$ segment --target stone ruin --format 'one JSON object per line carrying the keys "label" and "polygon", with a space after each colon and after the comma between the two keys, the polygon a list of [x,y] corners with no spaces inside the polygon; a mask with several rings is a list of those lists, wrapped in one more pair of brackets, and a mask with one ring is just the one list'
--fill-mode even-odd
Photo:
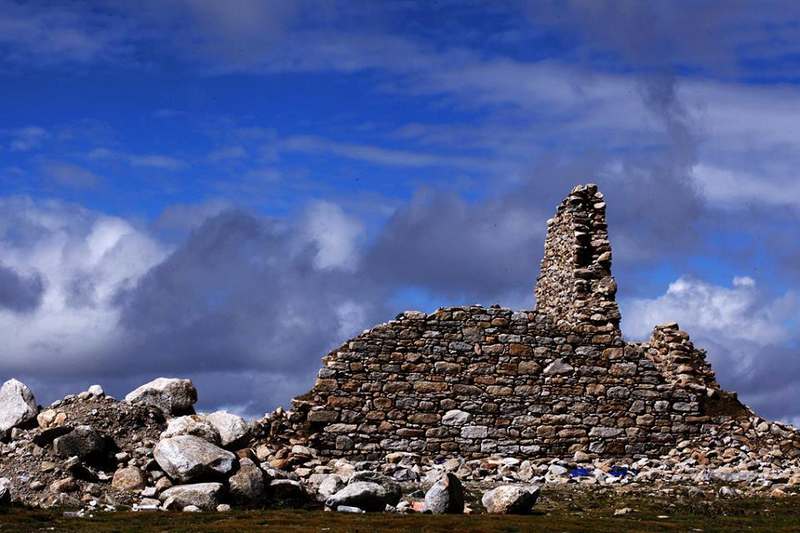
{"label": "stone ruin", "polygon": [[412,452],[429,457],[457,457],[472,459],[494,455],[532,457],[564,457],[578,452],[593,457],[637,457],[662,455],[684,440],[720,432],[720,425],[753,415],[731,394],[720,389],[703,350],[695,348],[688,335],[674,323],[656,326],[648,343],[626,342],[620,330],[620,313],[615,298],[617,286],[611,272],[612,252],[609,242],[603,194],[592,184],[575,187],[548,222],[544,256],[535,290],[537,309],[519,312],[497,306],[443,307],[430,314],[410,310],[359,335],[326,355],[313,390],[294,400],[290,418],[277,422],[273,434],[290,432],[326,456],[352,459],[379,459],[394,451]]}
{"label": "stone ruin", "polygon": [[720,388],[704,355],[675,324],[658,325],[647,343],[626,343],[621,332],[603,197],[594,184],[574,188],[550,221],[536,292],[538,307],[530,312],[479,306],[444,308],[431,313],[407,312],[356,337],[327,355],[313,390],[293,401],[292,410],[278,409],[259,420],[247,421],[230,412],[194,413],[197,392],[190,380],[160,377],[133,390],[121,401],[105,394],[100,385],[41,407],[28,387],[13,378],[0,385],[0,513],[7,504],[75,509],[69,516],[92,516],[96,511],[228,510],[232,507],[290,506],[354,512],[370,511],[458,513],[481,509],[491,513],[529,512],[543,487],[557,500],[559,487],[623,487],[627,490],[682,489],[692,499],[717,492],[716,483],[736,484],[740,488],[720,487],[719,496],[753,493],[780,497],[800,490],[800,433],[790,426],[762,419]]}

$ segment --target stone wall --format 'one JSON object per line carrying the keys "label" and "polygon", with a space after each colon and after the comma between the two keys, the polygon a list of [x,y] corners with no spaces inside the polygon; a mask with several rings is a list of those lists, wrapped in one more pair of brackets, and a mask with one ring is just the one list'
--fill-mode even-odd
{"label": "stone wall", "polygon": [[576,187],[559,207],[556,216],[548,222],[548,234],[537,289],[538,309],[532,312],[481,306],[442,308],[432,313],[407,312],[354,338],[326,356],[312,391],[293,401],[291,431],[302,434],[324,456],[377,459],[393,451],[410,451],[429,456],[485,457],[492,454],[561,457],[579,450],[593,455],[630,456],[663,454],[682,440],[696,436],[722,420],[707,415],[709,403],[718,411],[721,396],[729,407],[724,416],[736,416],[741,406],[729,395],[722,395],[702,352],[697,350],[675,323],[657,327],[649,343],[625,343],[619,330],[619,313],[614,297],[617,288],[610,270],[611,259],[602,194],[592,185]]}
{"label": "stone wall", "polygon": [[547,221],[547,236],[545,242],[545,250],[536,287],[537,310],[550,318],[558,329],[577,329],[583,331],[598,331],[619,335],[620,314],[615,299],[617,285],[611,274],[612,251],[608,238],[604,198],[595,185],[582,185],[574,188],[566,199],[558,206],[556,215]]}

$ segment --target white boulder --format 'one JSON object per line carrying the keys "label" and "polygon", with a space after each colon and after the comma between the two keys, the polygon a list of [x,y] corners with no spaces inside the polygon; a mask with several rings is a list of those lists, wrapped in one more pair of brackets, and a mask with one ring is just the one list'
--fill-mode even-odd
{"label": "white boulder", "polygon": [[170,499],[171,507],[175,507],[185,509],[186,507],[193,506],[199,509],[208,511],[215,510],[217,506],[221,503],[220,499],[223,487],[221,483],[213,482],[211,483],[200,483],[176,486],[168,489],[162,492],[159,497],[163,503]]}
{"label": "white boulder", "polygon": [[232,472],[237,464],[236,455],[198,437],[191,435],[179,435],[173,437],[162,439],[156,446],[153,453],[156,461],[165,473],[171,478],[181,483],[189,483],[205,479],[222,477]]}
{"label": "white boulder", "polygon": [[129,403],[140,403],[157,407],[166,415],[180,415],[193,413],[193,406],[197,400],[197,392],[191,381],[187,379],[169,378],[160,377],[152,381],[140,386],[125,396],[125,401]]}
{"label": "white boulder", "polygon": [[219,434],[221,446],[228,446],[244,439],[250,433],[250,427],[246,421],[240,416],[224,411],[217,411],[205,416],[206,420],[213,426]]}
{"label": "white boulder", "polygon": [[35,418],[38,411],[36,402],[33,394],[29,388],[21,382],[15,379],[10,379],[4,383],[0,389],[0,433],[2,433],[27,422]]}
{"label": "white boulder", "polygon": [[217,429],[205,417],[198,415],[187,415],[178,417],[169,420],[166,430],[161,433],[161,439],[164,439],[180,435],[194,435],[214,444],[220,444],[220,435]]}

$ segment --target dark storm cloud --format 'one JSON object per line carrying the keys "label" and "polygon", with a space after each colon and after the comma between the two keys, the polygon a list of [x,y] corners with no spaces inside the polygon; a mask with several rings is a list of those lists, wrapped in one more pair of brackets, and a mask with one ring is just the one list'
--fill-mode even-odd
{"label": "dark storm cloud", "polygon": [[[278,375],[307,382],[318,366],[320,357],[339,342],[374,322],[387,318],[383,305],[388,292],[351,271],[331,268],[322,270],[314,264],[318,248],[313,242],[304,244],[297,232],[283,224],[239,211],[227,211],[206,220],[164,261],[142,277],[136,286],[120,295],[121,323],[125,339],[124,352],[113,358],[114,364],[127,364],[132,372],[146,368],[150,374],[213,373],[245,376],[251,372]],[[286,400],[264,390],[244,391],[233,386],[231,395],[238,398],[260,398],[262,405]]]}
{"label": "dark storm cloud", "polygon": [[0,307],[18,313],[23,313],[35,311],[41,303],[45,288],[44,279],[37,273],[24,275],[9,267],[0,264]]}
{"label": "dark storm cloud", "polygon": [[477,204],[468,202],[453,193],[427,190],[417,194],[410,204],[399,209],[389,221],[367,256],[365,269],[379,279],[398,285],[407,284],[425,288],[435,293],[477,300],[490,299],[495,302],[504,292],[529,288],[535,272],[535,264],[542,248],[544,223],[547,217],[535,205],[523,206],[508,205],[508,197]]}

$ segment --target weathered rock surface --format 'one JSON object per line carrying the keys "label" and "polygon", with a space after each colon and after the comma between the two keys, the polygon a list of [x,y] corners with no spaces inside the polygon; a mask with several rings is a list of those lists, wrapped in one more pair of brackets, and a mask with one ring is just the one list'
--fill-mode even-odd
{"label": "weathered rock surface", "polygon": [[157,407],[167,415],[176,415],[193,414],[193,406],[197,400],[197,392],[191,381],[187,379],[168,378],[160,377],[137,388],[125,396],[125,401],[132,403],[140,403]]}
{"label": "weathered rock surface", "polygon": [[182,435],[191,435],[199,437],[213,444],[220,444],[220,434],[214,425],[203,416],[199,415],[184,415],[169,420],[167,428],[161,435],[161,439]]}
{"label": "weathered rock surface", "polygon": [[160,494],[159,498],[163,503],[170,499],[177,508],[183,509],[188,506],[194,506],[199,509],[208,511],[215,510],[220,503],[223,492],[223,484],[215,482],[209,482],[207,483],[199,483],[175,486],[166,490]]}
{"label": "weathered rock surface", "polygon": [[335,474],[330,474],[320,483],[317,489],[317,501],[324,502],[347,485],[344,482],[341,477]]}
{"label": "weathered rock surface", "polygon": [[377,483],[365,481],[357,481],[349,484],[327,499],[325,503],[327,507],[335,509],[340,506],[355,507],[370,512],[383,512],[389,502],[389,497],[383,486]]}
{"label": "weathered rock surface", "polygon": [[206,420],[219,432],[221,446],[226,447],[244,439],[250,433],[250,427],[242,417],[223,411],[217,411],[205,416]]}
{"label": "weathered rock surface", "polygon": [[348,481],[348,485],[357,482],[370,482],[378,484],[382,486],[386,495],[386,503],[393,506],[397,504],[402,496],[402,488],[398,482],[391,478],[378,472],[370,471],[358,471],[353,474]]}
{"label": "weathered rock surface", "polygon": [[160,440],[154,450],[153,455],[159,466],[174,480],[184,483],[221,477],[232,472],[236,464],[236,458],[234,454],[204,440],[198,437],[190,435],[181,435]]}
{"label": "weathered rock surface", "polygon": [[2,477],[0,480],[0,506],[4,505],[8,505],[11,501],[11,482],[8,478]]}
{"label": "weathered rock surface", "polygon": [[67,434],[57,437],[53,442],[53,446],[56,453],[63,458],[67,458],[75,456],[82,460],[88,460],[93,461],[103,459],[108,449],[108,441],[103,435],[90,426],[84,425],[75,428]]}
{"label": "weathered rock surface", "polygon": [[273,479],[269,485],[269,494],[271,499],[278,504],[295,507],[305,505],[308,501],[309,496],[301,483],[295,480],[287,479]]}
{"label": "weathered rock surface", "polygon": [[481,501],[487,512],[494,514],[526,514],[530,513],[538,499],[540,488],[537,486],[503,485],[484,493]]}
{"label": "weathered rock surface", "polygon": [[112,487],[118,490],[125,491],[140,491],[145,488],[147,479],[144,474],[139,468],[132,466],[118,469],[114,474],[112,480]]}
{"label": "weathered rock surface", "polygon": [[33,394],[27,386],[21,382],[15,379],[10,379],[4,383],[0,389],[0,434],[34,419],[38,411],[36,402]]}
{"label": "weathered rock surface", "polygon": [[250,459],[245,458],[240,460],[239,465],[239,470],[232,476],[228,480],[230,496],[234,503],[248,505],[260,503],[266,498],[266,488],[264,472]]}
{"label": "weathered rock surface", "polygon": [[51,492],[56,494],[77,492],[76,491],[80,489],[79,485],[74,478],[70,477],[66,477],[68,478],[63,478],[52,483],[49,488]]}
{"label": "weathered rock surface", "polygon": [[459,514],[463,513],[465,504],[464,497],[464,488],[457,476],[452,473],[447,473],[426,492],[424,500],[424,510],[436,514]]}

